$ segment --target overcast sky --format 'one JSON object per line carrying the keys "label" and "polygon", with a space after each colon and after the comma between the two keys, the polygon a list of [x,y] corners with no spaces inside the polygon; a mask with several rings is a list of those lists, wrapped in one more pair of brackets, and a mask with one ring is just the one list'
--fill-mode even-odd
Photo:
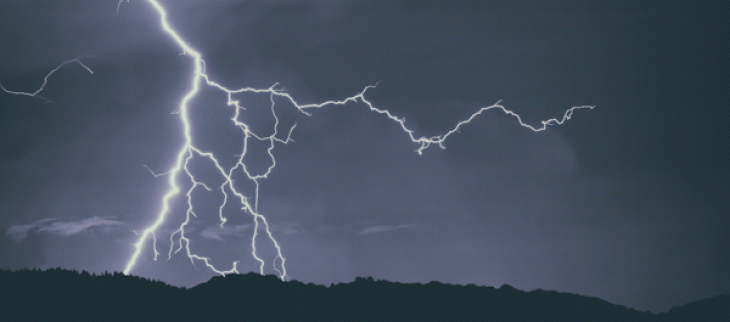
{"label": "overcast sky", "polygon": [[[730,292],[730,132],[726,123],[730,117],[730,6],[727,1],[506,1],[499,3],[460,1],[164,1],[172,27],[205,58],[207,75],[228,88],[278,86],[302,104],[344,99],[376,84],[364,96],[377,107],[391,111],[419,136],[441,135],[482,107],[499,102],[535,127],[577,105],[596,105],[594,110],[577,110],[565,124],[534,133],[500,111],[489,110],[446,140],[445,151],[434,145],[421,154],[398,124],[358,103],[312,110],[309,118],[283,102],[277,102],[280,138],[296,123],[291,143],[275,145],[276,166],[267,180],[261,181],[258,211],[267,216],[273,234],[281,246],[289,278],[322,284],[351,281],[358,275],[403,282],[440,282],[554,290],[594,296],[633,308],[658,312],[695,300]],[[63,62],[78,57],[93,73],[72,62],[53,74],[38,98],[0,93],[0,269],[61,267],[96,272],[124,270],[141,231],[155,220],[170,178],[151,175],[169,170],[184,142],[177,108],[190,83],[194,61],[161,30],[158,13],[144,0],[117,1],[0,1],[0,84],[9,91],[35,92],[47,73]],[[251,255],[252,217],[234,203],[225,208],[229,221],[219,229],[218,208],[223,198],[210,165],[198,158],[190,165],[199,180],[214,188],[194,190],[195,214],[186,232],[193,250],[226,270],[237,259],[240,272],[259,271]],[[213,275],[200,260],[193,266],[182,252],[167,260],[171,234],[185,218],[185,198],[183,193],[174,199],[169,216],[156,235],[160,259],[153,261],[152,243],[148,241],[131,273],[187,287],[205,281]],[[207,88],[190,105],[195,145],[217,154],[224,164],[233,164],[242,148],[242,132],[230,122],[233,111],[221,92]],[[239,119],[265,137],[272,133],[274,123],[267,94],[236,96],[246,108]],[[251,141],[246,160],[250,170],[259,174],[271,165],[265,145]],[[261,237],[257,242],[267,263],[266,274],[273,274],[271,244]],[[240,177],[235,183],[251,197],[254,185]],[[190,181],[182,175],[178,180],[187,190]]]}

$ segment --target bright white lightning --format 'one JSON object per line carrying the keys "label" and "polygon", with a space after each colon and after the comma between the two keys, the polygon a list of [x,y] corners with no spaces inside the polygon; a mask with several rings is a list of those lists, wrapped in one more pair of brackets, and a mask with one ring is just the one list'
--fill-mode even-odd
{"label": "bright white lightning", "polygon": [[[537,132],[544,130],[550,124],[561,124],[572,116],[573,110],[583,108],[593,108],[593,106],[579,106],[567,110],[562,119],[552,119],[542,122],[542,127],[536,128],[523,122],[517,114],[505,108],[497,102],[493,105],[481,108],[467,119],[458,123],[454,129],[441,136],[416,138],[413,131],[405,127],[405,119],[394,116],[389,111],[376,108],[364,97],[365,91],[376,86],[367,86],[358,94],[340,101],[328,101],[317,104],[299,104],[288,94],[276,89],[277,83],[266,89],[256,89],[252,88],[230,89],[210,79],[205,70],[205,63],[200,54],[184,41],[174,29],[167,22],[165,9],[155,0],[148,0],[158,13],[162,29],[180,46],[184,53],[192,57],[195,68],[190,89],[181,101],[178,112],[184,127],[185,143],[178,153],[175,165],[168,171],[170,188],[163,198],[163,205],[155,222],[144,231],[135,246],[135,250],[124,271],[125,275],[131,271],[149,235],[153,238],[153,249],[156,244],[155,231],[164,221],[169,210],[169,200],[180,192],[176,179],[181,170],[185,172],[193,184],[187,193],[188,207],[185,220],[170,237],[171,245],[168,258],[172,257],[175,235],[179,236],[176,253],[185,248],[188,256],[194,265],[194,260],[201,260],[214,271],[222,275],[237,271],[235,262],[230,270],[222,271],[215,268],[210,262],[209,258],[193,254],[190,249],[190,241],[185,235],[185,226],[189,223],[191,215],[196,216],[193,210],[191,194],[196,187],[201,186],[211,191],[211,189],[195,179],[188,169],[188,162],[195,156],[209,159],[225,180],[220,187],[224,200],[219,209],[220,226],[227,222],[222,211],[228,200],[227,187],[240,202],[243,210],[253,215],[254,225],[252,241],[252,255],[260,264],[260,273],[264,274],[264,261],[257,255],[256,244],[259,222],[263,223],[266,233],[276,249],[277,255],[274,261],[274,267],[282,281],[286,276],[285,260],[280,247],[270,230],[266,218],[257,212],[259,179],[266,179],[276,165],[272,151],[276,142],[287,144],[291,139],[291,134],[297,124],[290,128],[287,138],[283,140],[276,137],[279,120],[275,112],[274,96],[285,98],[302,113],[311,115],[304,110],[331,105],[342,105],[352,102],[362,101],[374,112],[385,115],[392,120],[398,122],[414,143],[421,144],[416,151],[420,154],[432,144],[437,144],[441,147],[448,136],[458,131],[461,126],[468,123],[479,114],[489,109],[500,108],[504,113],[516,117],[520,125]],[[242,130],[244,137],[243,149],[236,164],[230,169],[224,170],[212,153],[202,151],[195,147],[190,132],[190,123],[188,117],[188,103],[197,93],[203,80],[209,86],[218,89],[227,94],[229,106],[235,106],[235,114],[231,119],[235,125]],[[266,93],[270,94],[271,110],[275,120],[274,133],[269,136],[262,137],[252,132],[248,125],[238,120],[239,112],[242,108],[232,95],[243,92]],[[272,162],[265,173],[256,175],[250,173],[243,160],[247,152],[247,143],[250,138],[270,142],[267,152]],[[232,175],[239,167],[256,186],[253,207],[248,198],[238,191],[233,184]],[[281,261],[280,266],[276,266],[277,258]],[[158,252],[154,249],[155,260]]]}
{"label": "bright white lightning", "polygon": [[[155,261],[159,254],[155,232],[165,221],[170,209],[170,200],[181,192],[177,180],[182,171],[192,183],[186,194],[188,207],[185,220],[180,224],[179,228],[170,235],[170,248],[168,252],[168,259],[184,247],[188,257],[194,265],[196,260],[204,262],[212,271],[222,275],[237,273],[237,261],[233,262],[230,270],[219,270],[211,264],[210,258],[194,254],[190,248],[190,241],[185,235],[185,227],[190,221],[190,216],[197,216],[192,207],[192,192],[199,187],[212,191],[205,183],[196,180],[187,167],[194,156],[207,159],[224,179],[219,189],[223,195],[223,201],[219,209],[220,227],[224,225],[227,220],[222,211],[230,197],[238,200],[242,206],[242,210],[252,215],[254,222],[253,236],[251,241],[252,255],[260,264],[259,271],[264,274],[265,261],[257,255],[256,244],[260,222],[263,223],[264,231],[276,250],[277,254],[273,261],[273,266],[283,281],[287,276],[284,258],[278,243],[271,233],[266,217],[258,212],[259,180],[266,179],[276,165],[276,161],[272,152],[276,142],[286,144],[293,141],[290,137],[297,124],[289,129],[286,139],[277,138],[277,131],[279,120],[275,112],[274,97],[284,98],[305,115],[312,115],[305,110],[332,105],[336,106],[359,102],[366,104],[371,111],[381,114],[398,123],[414,143],[418,144],[417,153],[422,154],[423,150],[434,144],[443,149],[445,140],[452,134],[458,132],[462,125],[468,124],[477,116],[490,109],[498,109],[508,115],[515,117],[520,125],[535,132],[543,131],[550,125],[559,125],[570,119],[576,109],[593,109],[595,106],[576,106],[568,109],[560,119],[554,118],[542,121],[539,128],[524,123],[519,115],[501,105],[499,101],[492,105],[483,107],[471,115],[468,119],[461,121],[451,130],[442,135],[427,137],[418,137],[405,124],[405,118],[399,118],[388,111],[377,108],[365,98],[365,92],[376,85],[367,86],[357,95],[338,101],[332,100],[316,104],[299,104],[288,94],[276,88],[277,84],[265,89],[246,88],[230,89],[213,81],[205,71],[205,62],[200,54],[182,39],[178,33],[169,25],[165,8],[157,0],[147,0],[159,15],[162,30],[175,41],[185,55],[189,55],[193,60],[194,69],[189,90],[182,98],[177,111],[183,127],[184,143],[177,154],[174,165],[165,173],[157,174],[145,166],[155,177],[167,175],[169,188],[162,198],[162,206],[154,222],[141,232],[137,241],[134,245],[134,251],[125,268],[124,274],[129,274],[135,264],[148,238],[152,237],[152,246]],[[235,113],[231,120],[235,126],[241,129],[244,137],[242,150],[235,165],[228,169],[224,169],[212,153],[200,150],[193,143],[187,105],[197,94],[202,83],[226,93],[228,106],[235,106]],[[239,120],[239,113],[242,108],[232,95],[245,92],[270,94],[271,111],[275,120],[273,135],[261,136],[251,131],[248,125]],[[252,174],[244,163],[248,142],[251,138],[264,142],[269,141],[268,154],[272,163],[263,174]],[[232,177],[239,169],[256,185],[253,203],[244,195],[235,188]],[[54,69],[45,77],[43,85],[34,93],[9,91],[0,85],[1,89],[10,94],[43,98],[38,95],[43,89],[51,75],[64,65],[75,62],[93,74],[92,70],[77,58],[65,62]],[[117,10],[124,0],[119,0]],[[226,188],[231,192],[231,196],[226,192]],[[176,249],[175,236],[178,236]],[[277,268],[277,259],[281,262]]]}
{"label": "bright white lightning", "polygon": [[[227,187],[242,204],[242,209],[254,217],[254,225],[252,241],[252,255],[260,264],[259,272],[263,275],[265,262],[257,254],[256,245],[259,223],[263,224],[266,233],[276,249],[277,255],[274,260],[274,268],[284,280],[286,276],[285,259],[282,254],[280,246],[271,233],[267,219],[257,211],[258,189],[258,180],[266,178],[275,165],[272,152],[275,142],[288,143],[294,126],[290,130],[286,141],[276,138],[276,127],[272,135],[263,137],[251,132],[246,124],[238,121],[240,105],[231,98],[234,93],[249,92],[270,93],[272,97],[272,114],[274,110],[273,94],[278,93],[273,87],[261,90],[248,88],[231,90],[211,81],[205,71],[205,63],[200,54],[183,40],[167,21],[167,13],[160,3],[154,0],[148,0],[159,15],[162,28],[186,54],[193,58],[194,70],[191,81],[191,88],[182,99],[177,112],[183,125],[184,144],[178,153],[174,166],[167,172],[169,189],[162,199],[163,204],[156,221],[142,232],[135,246],[135,250],[123,273],[128,274],[134,266],[144,244],[151,235],[153,242],[154,259],[157,260],[156,238],[155,231],[164,222],[169,211],[169,200],[181,191],[177,183],[178,174],[183,170],[193,184],[187,192],[188,208],[185,221],[180,224],[179,229],[172,233],[170,237],[171,244],[168,259],[172,256],[175,243],[175,236],[178,236],[178,247],[173,253],[180,252],[184,246],[193,265],[195,260],[203,261],[210,269],[219,274],[224,275],[237,272],[237,262],[233,262],[231,270],[220,270],[212,265],[209,258],[192,253],[189,240],[185,235],[185,226],[190,222],[190,216],[196,216],[192,203],[192,192],[199,186],[211,191],[204,183],[197,181],[188,168],[189,161],[195,156],[209,159],[225,180],[220,189],[225,199],[220,207],[219,215],[222,226],[226,221],[222,211],[228,200]],[[203,81],[208,85],[219,89],[227,93],[229,105],[235,106],[235,116],[231,119],[244,133],[244,146],[237,163],[230,169],[224,169],[212,153],[202,151],[195,147],[191,135],[191,127],[188,115],[188,103],[198,92]],[[247,151],[247,142],[250,137],[270,142],[269,154],[273,162],[265,174],[253,175],[246,169],[243,159]],[[256,184],[255,201],[253,207],[247,197],[240,193],[233,184],[232,174],[239,167]],[[280,268],[276,267],[276,259],[280,259]],[[277,126],[279,120],[274,113]]]}

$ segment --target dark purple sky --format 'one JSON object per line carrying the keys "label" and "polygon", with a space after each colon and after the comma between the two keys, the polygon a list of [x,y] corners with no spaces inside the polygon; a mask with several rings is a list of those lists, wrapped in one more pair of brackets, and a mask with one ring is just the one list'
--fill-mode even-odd
{"label": "dark purple sky", "polygon": [[[354,96],[368,85],[380,84],[365,95],[374,105],[403,118],[418,136],[441,135],[480,108],[500,101],[530,124],[560,116],[573,105],[596,105],[595,110],[578,110],[567,123],[535,134],[499,111],[486,112],[445,141],[446,150],[433,146],[421,154],[397,124],[357,103],[314,110],[309,118],[280,103],[281,132],[296,122],[292,144],[275,146],[276,168],[260,186],[259,212],[266,215],[285,256],[289,278],[322,284],[351,281],[358,275],[404,282],[441,282],[555,290],[593,296],[641,310],[663,311],[687,302],[730,292],[730,131],[727,126],[730,96],[730,6],[727,1],[562,1],[560,5],[531,1],[479,4],[468,1],[291,1],[164,1],[171,25],[205,58],[208,75],[229,88],[279,86],[302,104]],[[40,87],[46,74],[65,60],[79,57],[95,74],[73,63],[58,70],[40,95],[53,102],[0,92],[0,268],[60,267],[97,272],[123,270],[134,249],[135,234],[155,220],[169,178],[153,176],[144,166],[160,174],[171,167],[183,142],[177,107],[190,82],[192,60],[161,30],[158,15],[146,1],[117,1],[0,1],[0,83],[9,90],[33,92]],[[187,229],[194,250],[225,270],[237,259],[240,272],[259,271],[250,254],[251,216],[228,206],[227,230],[216,230],[221,193],[194,190],[197,215]],[[196,144],[231,164],[241,149],[242,135],[228,120],[233,113],[222,94],[208,88],[190,104]],[[185,217],[185,197],[175,198],[167,223],[157,232],[160,259],[154,263],[149,242],[131,273],[189,287],[213,276],[200,261],[193,266],[182,252],[167,260],[170,234]],[[269,135],[273,125],[266,95],[240,95],[247,109],[242,117],[257,132]],[[269,165],[264,144],[250,144],[250,169],[259,172]],[[213,187],[221,185],[202,161],[191,166],[199,177]],[[270,275],[271,246],[259,239]],[[253,185],[240,179],[240,188],[250,194]]]}

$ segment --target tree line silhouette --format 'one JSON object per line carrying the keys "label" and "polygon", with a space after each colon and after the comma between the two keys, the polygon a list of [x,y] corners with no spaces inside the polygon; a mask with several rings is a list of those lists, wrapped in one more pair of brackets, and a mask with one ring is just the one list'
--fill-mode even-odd
{"label": "tree line silhouette", "polygon": [[730,321],[730,296],[725,295],[691,303],[660,314],[637,311],[596,298],[552,291],[539,290],[524,292],[507,285],[497,288],[471,285],[453,285],[436,282],[407,284],[362,278],[349,283],[334,284],[329,287],[295,281],[283,282],[275,276],[261,276],[255,273],[214,277],[207,282],[188,289],[171,286],[161,282],[115,272],[98,275],[56,268],[45,270],[0,271],[0,320],[15,321],[172,321],[224,321],[236,320],[259,321],[567,321]]}

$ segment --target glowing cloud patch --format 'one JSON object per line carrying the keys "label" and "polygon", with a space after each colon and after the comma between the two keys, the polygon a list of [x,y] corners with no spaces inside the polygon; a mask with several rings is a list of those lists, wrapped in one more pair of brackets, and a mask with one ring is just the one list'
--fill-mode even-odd
{"label": "glowing cloud patch", "polygon": [[6,233],[17,243],[25,239],[30,231],[36,229],[37,232],[46,232],[62,236],[70,236],[75,235],[96,227],[102,227],[125,226],[125,223],[117,220],[104,218],[97,216],[76,221],[62,221],[55,218],[47,218],[36,221],[32,224],[20,225],[11,225]]}
{"label": "glowing cloud patch", "polygon": [[228,226],[222,227],[211,227],[201,231],[200,236],[205,238],[223,241],[225,237],[233,235],[236,236],[240,236],[242,232],[248,231],[252,226],[249,224],[242,225],[237,225],[232,227]]}
{"label": "glowing cloud patch", "polygon": [[418,225],[414,224],[403,224],[390,226],[385,225],[377,226],[370,226],[363,229],[356,234],[359,236],[363,235],[372,234],[383,233],[397,230],[418,228]]}

